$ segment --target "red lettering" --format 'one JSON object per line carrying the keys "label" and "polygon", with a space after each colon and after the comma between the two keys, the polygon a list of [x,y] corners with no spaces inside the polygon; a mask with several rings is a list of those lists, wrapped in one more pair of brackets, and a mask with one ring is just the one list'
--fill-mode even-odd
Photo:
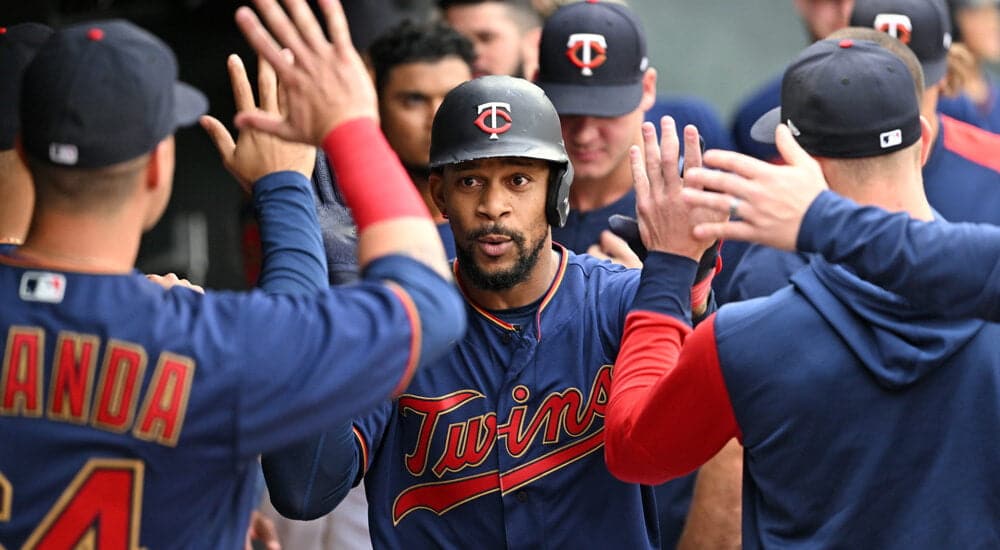
{"label": "red lettering", "polygon": [[108,344],[98,386],[98,399],[92,417],[92,422],[94,426],[116,432],[126,432],[133,422],[139,387],[147,361],[146,352],[142,347],[124,342],[112,340]]}
{"label": "red lettering", "polygon": [[98,338],[93,336],[62,332],[57,343],[47,412],[49,418],[85,424],[89,412],[92,395],[92,386],[96,370]]}
{"label": "red lettering", "polygon": [[399,409],[403,415],[412,412],[423,416],[420,427],[418,438],[412,453],[406,454],[405,463],[408,471],[415,476],[422,475],[428,461],[428,454],[431,440],[438,421],[441,416],[463,405],[470,400],[485,397],[481,393],[471,390],[464,390],[437,398],[430,398],[408,395],[402,396],[399,400]]}
{"label": "red lettering", "polygon": [[481,417],[473,418],[467,422],[450,425],[447,437],[445,450],[433,469],[434,474],[441,478],[446,472],[457,472],[467,467],[480,465],[486,459],[494,447],[496,435],[496,419],[495,414],[491,413]]}
{"label": "red lettering", "polygon": [[170,446],[175,446],[182,429],[195,369],[195,364],[192,359],[167,353],[162,353],[145,398],[134,433],[136,437]]}
{"label": "red lettering", "polygon": [[8,332],[7,342],[0,381],[0,414],[7,415],[20,415],[33,417],[42,416],[42,392],[43,378],[42,365],[44,358],[44,334],[41,329],[21,326],[11,326]]}

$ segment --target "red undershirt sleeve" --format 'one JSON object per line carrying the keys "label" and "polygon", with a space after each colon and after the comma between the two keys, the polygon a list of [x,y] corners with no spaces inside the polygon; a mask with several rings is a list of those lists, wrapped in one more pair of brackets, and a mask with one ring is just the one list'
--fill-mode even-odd
{"label": "red undershirt sleeve", "polygon": [[634,310],[627,316],[621,349],[613,372],[610,396],[605,420],[606,438],[605,456],[610,472],[623,481],[654,485],[690,473],[714,456],[732,437],[741,437],[720,367],[714,334],[715,316],[709,317],[692,332],[686,323],[672,316],[644,310]]}

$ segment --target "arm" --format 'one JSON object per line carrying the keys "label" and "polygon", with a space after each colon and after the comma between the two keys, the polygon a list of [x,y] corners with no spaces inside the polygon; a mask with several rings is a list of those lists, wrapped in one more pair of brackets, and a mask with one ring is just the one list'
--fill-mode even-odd
{"label": "arm", "polygon": [[[651,125],[644,125],[645,164],[641,163],[638,148],[630,150],[637,197],[637,210],[643,241],[650,251],[641,276],[638,292],[626,321],[621,350],[617,360],[605,419],[606,435],[605,455],[611,473],[626,481],[657,484],[690,472],[709,459],[738,433],[716,354],[713,315],[701,323],[690,338],[691,298],[689,288],[699,268],[698,259],[713,242],[692,237],[691,227],[700,221],[717,219],[715,215],[686,207],[680,199],[683,183],[677,173],[677,139],[671,120],[664,119],[661,146],[658,150]],[[687,140],[693,132],[684,132]]]}
{"label": "arm", "polygon": [[827,187],[820,166],[798,146],[787,127],[780,125],[776,131],[776,142],[786,162],[786,166],[774,166],[732,152],[708,151],[704,164],[719,170],[694,169],[685,178],[715,192],[685,189],[682,196],[688,204],[723,212],[737,208],[742,221],[702,223],[693,231],[699,238],[718,238],[750,241],[781,249],[821,253],[831,262],[848,264],[861,276],[920,305],[952,317],[971,316],[1000,321],[1000,229],[989,225],[955,224],[916,221],[903,214],[892,214],[876,208],[861,208],[848,200],[823,192]]}
{"label": "arm", "polygon": [[914,303],[952,317],[970,316],[1000,322],[1000,228],[984,224],[954,224],[914,220],[905,214],[892,214],[874,207],[861,207],[831,193],[820,194],[807,211],[796,242],[801,250],[819,252],[831,262],[847,264],[863,278],[905,297]]}
{"label": "arm", "polygon": [[691,472],[714,456],[731,439],[739,434],[717,359],[714,338],[714,316],[707,319],[692,333],[688,320],[690,316],[689,286],[697,266],[693,260],[669,254],[651,253],[644,267],[639,290],[627,319],[621,348],[615,367],[605,421],[605,454],[608,466],[613,475],[625,481],[655,485]]}

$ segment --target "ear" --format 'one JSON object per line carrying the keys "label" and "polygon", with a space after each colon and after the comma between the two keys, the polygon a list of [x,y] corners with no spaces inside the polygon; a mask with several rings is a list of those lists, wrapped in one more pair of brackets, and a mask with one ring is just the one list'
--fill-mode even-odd
{"label": "ear", "polygon": [[444,188],[445,187],[443,178],[441,173],[432,171],[428,177],[428,183],[430,188],[431,196],[435,205],[445,218],[449,216],[445,205]]}
{"label": "ear", "polygon": [[920,117],[921,125],[921,129],[920,164],[921,168],[925,164],[929,157],[931,149],[933,145],[934,137],[932,131],[930,122],[923,116]]}
{"label": "ear", "polygon": [[655,68],[649,67],[643,76],[642,84],[643,88],[642,98],[639,105],[639,109],[643,112],[647,111],[655,105],[656,95],[657,72]]}
{"label": "ear", "polygon": [[163,143],[161,142],[152,151],[149,155],[149,159],[146,167],[145,176],[145,187],[150,190],[156,189],[161,183],[161,177],[160,166],[163,161]]}

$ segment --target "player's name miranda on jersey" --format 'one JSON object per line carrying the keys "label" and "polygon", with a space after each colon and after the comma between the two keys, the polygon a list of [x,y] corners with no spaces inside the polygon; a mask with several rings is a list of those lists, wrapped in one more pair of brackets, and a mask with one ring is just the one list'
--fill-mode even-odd
{"label": "player's name miranda on jersey", "polygon": [[[98,364],[102,342],[98,336],[64,331],[58,333],[51,369],[45,369],[45,339],[53,337],[40,328],[28,326],[11,326],[8,332],[0,376],[0,416],[44,417],[50,420],[90,426],[115,433],[131,432],[134,437],[172,447],[176,444],[182,430],[196,363],[190,358],[164,351],[156,359],[153,375],[143,393],[142,382],[149,362],[147,352],[141,345],[111,338],[103,346],[103,356]],[[51,372],[50,380],[45,380],[45,372]]]}

